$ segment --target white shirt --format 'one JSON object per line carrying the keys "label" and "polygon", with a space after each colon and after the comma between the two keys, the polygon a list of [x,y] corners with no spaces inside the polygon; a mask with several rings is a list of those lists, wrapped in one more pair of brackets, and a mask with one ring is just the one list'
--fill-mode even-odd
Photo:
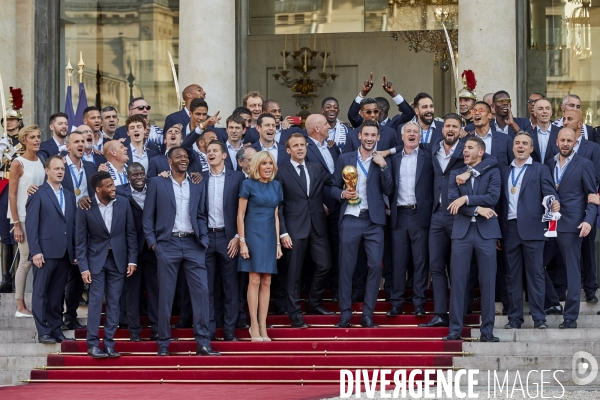
{"label": "white shirt", "polygon": [[82,158],[83,160],[91,162],[95,164],[94,156],[94,152],[92,148],[92,150],[88,155],[84,150]]}
{"label": "white shirt", "polygon": [[409,154],[405,153],[404,148],[402,151],[402,159],[400,165],[399,178],[398,197],[397,204],[398,206],[405,205],[414,205],[417,203],[415,193],[416,177],[416,173],[418,157],[418,147]]}
{"label": "white shirt", "polygon": [[574,153],[577,153],[581,143],[582,139],[581,135],[576,141],[575,145],[574,146]]}
{"label": "white shirt", "polygon": [[539,125],[536,127],[538,142],[539,142],[541,157],[543,158],[539,161],[543,163],[544,163],[547,146],[549,141],[549,137],[551,130],[551,125],[549,125],[547,131],[543,131]]}
{"label": "white shirt", "polygon": [[[67,155],[66,160],[67,166],[67,170],[69,170],[64,172],[71,178],[73,182],[73,186],[74,190],[79,188],[80,194],[75,196],[77,203],[83,197],[88,195],[87,179],[85,171],[82,163],[80,170],[74,164],[69,155]],[[78,187],[77,184],[80,180],[80,184]]]}
{"label": "white shirt", "polygon": [[106,205],[100,202],[100,201],[97,195],[95,195],[96,201],[98,205],[100,213],[102,217],[108,232],[111,232],[111,228],[113,213],[113,207],[114,203],[116,200],[116,198],[112,200]]}
{"label": "white shirt", "polygon": [[563,175],[565,171],[563,171],[567,168],[570,163],[576,152],[574,151],[567,159],[563,166],[561,168],[560,163],[560,153],[556,154],[554,157],[555,163],[555,167],[553,172],[553,176],[555,184],[557,187],[559,184],[559,178],[562,180]]}
{"label": "white shirt", "polygon": [[190,182],[187,176],[183,181],[181,186],[171,177],[176,203],[176,216],[172,232],[194,233],[189,210],[190,208]]}
{"label": "white shirt", "polygon": [[225,167],[220,174],[216,175],[209,171],[210,177],[208,180],[208,228],[222,228],[225,226],[223,205],[224,199]]}
{"label": "white shirt", "polygon": [[57,198],[59,204],[61,208],[62,214],[65,215],[65,197],[62,185],[60,185],[59,188],[59,190],[55,190],[51,187],[53,189],[54,193]]}
{"label": "white shirt", "polygon": [[261,150],[265,151],[265,150],[272,154],[276,163],[277,163],[278,159],[278,143],[275,141],[271,147],[265,147],[261,141],[259,141],[261,148]]}
{"label": "white shirt", "polygon": [[509,130],[509,126],[507,123],[504,128],[505,129],[500,129],[500,128],[496,121],[493,122],[495,122],[496,130],[497,132],[507,134],[508,136]]}
{"label": "white shirt", "polygon": [[138,155],[137,151],[134,146],[131,142],[130,145],[133,160],[130,161],[133,162],[137,162],[143,165],[146,172],[147,170],[148,172],[149,157],[148,159],[146,148],[147,147],[143,146],[143,153],[141,157]]}
{"label": "white shirt", "polygon": [[327,141],[322,144],[318,142],[318,141],[311,137],[310,138],[314,143],[319,150],[324,159],[328,169],[331,174],[333,174],[334,170],[334,163],[333,158],[328,148]]}
{"label": "white shirt", "polygon": [[233,147],[233,145],[228,141],[225,142],[228,153],[228,155],[232,163],[234,171],[236,169],[237,165],[237,161],[236,156],[238,151],[242,148],[242,144],[240,141],[239,146],[237,149]]}
{"label": "white shirt", "polygon": [[457,146],[458,142],[457,142],[451,147],[448,155],[447,156],[445,151],[444,144],[444,140],[440,141],[440,148],[435,154],[437,161],[438,161],[442,171],[444,172],[445,171],[454,152]]}
{"label": "white shirt", "polygon": [[305,172],[306,178],[307,195],[309,195],[310,191],[310,177],[305,163],[301,164],[298,163],[292,160],[290,160],[291,163],[294,168],[294,169],[299,176],[301,172],[299,166],[303,167]]}
{"label": "white shirt", "polygon": [[67,144],[60,144],[54,136],[52,138],[57,146],[58,148],[59,153],[63,152],[64,151],[68,151],[66,145]]}
{"label": "white shirt", "polygon": [[115,186],[117,186],[128,183],[128,181],[126,171],[127,166],[126,163],[123,167],[123,171],[121,174],[108,160],[107,163],[108,171],[115,182]]}
{"label": "white shirt", "polygon": [[482,137],[477,134],[476,135],[481,139],[482,139],[486,146],[485,152],[491,155],[491,151],[493,139],[491,128],[490,128],[487,133],[484,137]]}
{"label": "white shirt", "polygon": [[102,133],[101,135],[100,133],[98,142],[94,143],[93,144],[93,148],[101,152],[102,152],[103,147],[103,143],[104,139]]}
{"label": "white shirt", "polygon": [[[508,174],[508,180],[507,182],[509,203],[508,206],[508,220],[517,219],[517,213],[518,201],[520,193],[521,184],[526,171],[522,170],[528,165],[532,165],[532,159],[533,158],[529,157],[523,166],[519,167],[516,165],[514,159],[511,165],[511,173]],[[513,186],[513,178],[517,180],[516,185]],[[515,187],[515,193],[512,193],[512,188]]]}
{"label": "white shirt", "polygon": [[146,184],[144,187],[142,191],[140,192],[136,190],[130,184],[132,195],[132,196],[135,202],[136,202],[143,210],[145,201],[147,189]]}
{"label": "white shirt", "polygon": [[345,211],[344,215],[350,215],[359,216],[361,210],[368,209],[367,188],[367,178],[359,164],[361,161],[365,170],[368,174],[373,155],[372,152],[364,162],[361,159],[360,149],[357,152],[357,164],[356,166],[358,174],[358,178],[356,190],[357,196],[361,199],[361,203],[358,205],[352,205],[348,204]]}

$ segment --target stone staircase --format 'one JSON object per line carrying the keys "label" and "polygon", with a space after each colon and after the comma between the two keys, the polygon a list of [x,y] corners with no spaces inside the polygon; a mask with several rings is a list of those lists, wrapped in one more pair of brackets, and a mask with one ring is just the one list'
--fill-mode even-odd
{"label": "stone staircase", "polygon": [[[16,303],[13,293],[0,294],[0,386],[21,384],[21,379],[29,379],[31,370],[36,366],[45,365],[48,353],[60,351],[60,344],[46,345],[38,343],[37,333],[33,318],[15,318]],[[31,305],[31,293],[25,293],[25,300],[27,305]],[[66,331],[64,335],[73,337],[74,331]]]}
{"label": "stone staircase", "polygon": [[[455,368],[479,369],[479,385],[488,385],[488,371],[490,371],[490,384],[493,384],[494,370],[498,375],[500,382],[504,379],[505,371],[508,371],[508,382],[511,388],[517,376],[517,372],[524,385],[530,370],[553,370],[544,374],[545,386],[559,386],[552,374],[557,370],[564,370],[556,373],[556,378],[565,386],[576,386],[573,377],[573,355],[579,351],[585,351],[600,361],[600,315],[596,315],[600,308],[600,303],[592,304],[586,302],[582,291],[578,328],[565,330],[557,327],[563,320],[562,315],[550,315],[546,317],[549,330],[533,330],[533,322],[529,314],[529,307],[527,302],[524,307],[524,323],[521,329],[504,329],[504,325],[508,322],[508,317],[500,315],[502,307],[501,303],[496,304],[497,313],[495,322],[494,335],[500,339],[500,343],[463,342],[463,351],[472,352],[472,357],[454,357],[453,364]],[[532,373],[529,382],[541,382],[540,373]],[[588,387],[600,387],[600,372]],[[481,333],[476,329],[472,329],[472,336],[477,339]],[[579,366],[579,358],[574,364]],[[586,387],[578,386],[581,390]]]}

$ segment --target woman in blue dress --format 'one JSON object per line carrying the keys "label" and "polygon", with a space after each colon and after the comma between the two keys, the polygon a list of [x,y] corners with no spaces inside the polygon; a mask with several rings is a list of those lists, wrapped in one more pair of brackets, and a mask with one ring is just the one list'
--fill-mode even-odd
{"label": "woman in blue dress", "polygon": [[237,222],[240,239],[240,251],[241,257],[237,271],[249,272],[249,280],[247,296],[249,312],[251,320],[250,334],[252,341],[270,341],[266,328],[266,320],[269,306],[270,294],[271,275],[277,273],[277,261],[282,255],[281,245],[279,239],[279,228],[278,207],[283,200],[283,193],[280,183],[274,179],[277,171],[277,167],[274,157],[267,151],[261,151],[253,156],[248,177],[240,187]]}

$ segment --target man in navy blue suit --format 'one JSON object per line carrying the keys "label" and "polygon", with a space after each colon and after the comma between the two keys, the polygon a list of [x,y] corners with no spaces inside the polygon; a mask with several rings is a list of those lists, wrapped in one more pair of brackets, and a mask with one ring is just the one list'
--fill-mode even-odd
{"label": "man in navy blue suit", "polygon": [[[382,151],[392,149],[399,145],[398,137],[395,130],[385,127],[379,127],[379,140],[376,144],[376,150],[381,152]],[[364,98],[361,102],[359,113],[363,119],[373,121],[378,123],[379,111],[377,100],[373,98]],[[344,153],[354,153],[360,148],[361,144],[359,137],[360,128],[356,128],[349,131],[346,137],[346,142],[344,148]]]}
{"label": "man in navy blue suit", "polygon": [[278,167],[280,167],[289,160],[289,156],[286,151],[285,147],[285,143],[278,143],[275,139],[277,126],[275,117],[271,114],[265,113],[259,116],[257,121],[256,128],[260,135],[260,139],[250,146],[258,152],[265,150],[270,152],[276,160]]}
{"label": "man in navy blue suit", "polygon": [[[131,208],[127,199],[116,194],[115,182],[107,171],[99,171],[92,176],[90,185],[95,194],[92,200],[90,209],[77,208],[76,235],[76,257],[83,281],[90,284],[86,343],[88,347],[88,355],[94,358],[119,357],[119,353],[115,351],[113,338],[118,326],[119,314],[119,301],[125,280],[135,272],[137,263],[137,238]],[[99,349],[99,328],[104,296],[106,296],[106,308],[104,325],[103,350]]]}
{"label": "man in navy blue suit", "polygon": [[[360,322],[363,327],[377,327],[372,318],[377,299],[379,286],[382,272],[381,267],[383,255],[384,226],[386,222],[384,195],[393,196],[394,185],[390,169],[384,158],[374,150],[379,137],[379,127],[377,121],[364,121],[359,130],[360,147],[358,151],[342,154],[335,165],[334,184],[331,189],[331,195],[342,203],[340,211],[340,265],[339,294],[340,320],[336,327],[344,328],[350,326],[352,287],[352,279],[357,259],[359,244],[363,241],[367,259],[368,270],[363,312]],[[345,187],[342,170],[347,166],[353,166],[357,172],[357,177],[346,176],[356,182],[356,188]],[[348,200],[357,198],[361,199],[359,205],[349,205]]]}
{"label": "man in navy blue suit", "polygon": [[157,147],[149,147],[147,142],[144,137],[147,127],[147,121],[141,114],[136,114],[127,118],[125,125],[127,129],[127,134],[130,140],[127,149],[128,159],[130,163],[137,162],[141,164],[147,171],[151,159],[160,154]]}
{"label": "man in navy blue suit", "polygon": [[[392,120],[388,120],[382,125],[394,130],[396,130],[398,126],[412,119],[415,115],[414,110],[405,100],[402,96],[395,91],[393,87],[393,83],[387,80],[385,76],[383,76],[383,80],[382,87],[392,98],[398,107],[399,112]],[[348,112],[348,119],[352,126],[356,128],[360,126],[364,120],[364,116],[359,114],[361,101],[366,98],[373,86],[373,77],[371,72],[369,80],[363,82],[362,88],[358,96],[352,103]]]}
{"label": "man in navy blue suit", "polygon": [[[83,114],[83,124],[87,125],[91,129],[93,133],[93,148],[101,153],[103,150],[104,139],[101,131],[102,127],[102,122],[100,109],[94,106],[90,106],[85,108]],[[119,127],[115,133],[115,138],[119,138]]]}
{"label": "man in navy blue suit", "polygon": [[[309,138],[307,141],[307,147],[305,161],[312,163],[317,163],[327,172],[333,175],[335,168],[335,164],[340,155],[339,149],[335,143],[328,141],[331,137],[330,128],[330,122],[324,115],[312,115],[308,117],[305,125]],[[340,204],[336,199],[332,197],[330,191],[323,192],[323,202],[326,209],[327,227],[329,243],[331,247],[331,265],[328,282],[333,292],[333,300],[337,302],[338,296],[337,297],[339,274],[339,218]],[[332,102],[330,99],[324,107],[328,107]]]}
{"label": "man in navy blue suit", "polygon": [[[557,237],[547,241],[544,251],[544,266],[559,252],[566,268],[567,294],[564,310],[564,320],[560,328],[576,328],[580,305],[580,294],[582,286],[581,268],[581,250],[583,239],[590,234],[596,220],[597,208],[593,203],[588,203],[588,195],[597,193],[593,163],[574,151],[577,136],[573,129],[566,127],[559,131],[557,143],[560,152],[547,163],[553,173],[554,183],[561,202],[561,217],[557,224]],[[546,305],[555,306],[559,304],[558,297],[546,271],[545,280],[546,284],[545,301]]]}
{"label": "man in navy blue suit", "polygon": [[[169,178],[160,177],[153,178],[148,186],[143,216],[143,226],[148,246],[154,251],[161,266],[158,277],[159,281],[158,326],[158,356],[168,356],[171,337],[170,318],[177,280],[178,270],[184,268],[191,297],[193,316],[194,335],[198,344],[196,355],[221,355],[211,348],[209,338],[209,293],[205,260],[206,250],[209,244],[206,210],[206,183],[203,181],[195,185],[187,175],[189,160],[186,150],[180,147],[170,149],[168,155],[172,173]],[[170,206],[165,206],[165,201],[170,202]]]}
{"label": "man in navy blue suit", "polygon": [[[283,146],[292,133],[300,133],[306,136],[306,132],[301,128],[297,126],[292,126],[289,117],[282,118],[282,109],[278,102],[274,100],[268,100],[263,103],[262,107],[263,113],[267,113],[271,114],[275,117],[276,127],[275,141]],[[249,128],[244,137],[244,144],[253,144],[260,140],[260,135],[255,127]]]}
{"label": "man in navy blue suit", "polygon": [[[565,113],[570,110],[575,111],[581,112],[581,100],[579,96],[575,94],[567,94],[563,99],[560,108],[564,116],[557,120],[552,123],[552,132],[557,134],[560,129],[564,126],[565,118]],[[580,133],[584,138],[593,142],[600,143],[600,137],[596,136],[596,131],[593,127],[582,122],[582,125],[580,129]]]}
{"label": "man in navy blue suit", "polygon": [[502,90],[494,93],[492,100],[495,111],[495,118],[492,122],[492,125],[497,132],[506,134],[510,136],[512,140],[517,132],[522,131],[520,130],[526,131],[529,126],[531,126],[529,118],[515,118],[512,113],[511,106],[511,99],[509,94],[506,91]]}
{"label": "man in navy blue suit", "polygon": [[[421,130],[421,143],[430,143],[442,137],[442,130],[443,124],[439,122],[436,125],[434,104],[432,98],[429,94],[421,92],[415,96],[413,102],[414,106],[415,116],[412,120],[418,124]],[[398,125],[398,130],[399,134],[401,133],[402,125]]]}
{"label": "man in navy blue suit", "polygon": [[196,84],[193,84],[188,86],[183,90],[182,95],[185,102],[185,106],[181,110],[168,115],[165,120],[163,132],[167,132],[170,127],[176,124],[180,124],[182,127],[186,127],[190,122],[190,106],[191,102],[195,99],[206,99],[206,93],[201,86]]}
{"label": "man in navy blue suit", "polygon": [[[475,128],[474,136],[481,138],[485,144],[485,152],[490,155],[494,156],[498,162],[498,169],[502,169],[510,165],[514,157],[512,150],[512,140],[510,136],[494,130],[490,125],[491,113],[491,109],[489,105],[482,101],[477,101],[471,110]],[[464,142],[472,136],[467,136],[462,140]]]}
{"label": "man in navy blue suit", "polygon": [[[75,194],[75,199],[77,202],[83,198],[88,197],[92,190],[90,185],[91,177],[97,170],[97,167],[92,163],[82,159],[85,148],[85,140],[83,135],[78,131],[73,131],[67,137],[67,145],[68,153],[66,157],[64,166],[66,175],[62,182],[63,187],[67,190]],[[84,287],[77,265],[72,265],[69,270],[65,292],[65,311],[63,316],[65,329],[81,329],[86,327],[77,321],[77,311]]]}
{"label": "man in navy blue suit", "polygon": [[[449,326],[447,299],[448,291],[448,269],[450,262],[452,230],[454,217],[448,210],[448,191],[449,177],[452,171],[464,168],[464,160],[463,156],[464,142],[459,140],[462,124],[462,117],[454,113],[449,113],[444,117],[443,137],[431,143],[432,161],[434,173],[432,217],[429,232],[429,264],[431,276],[434,300],[434,317],[426,323],[418,325],[424,327],[436,327]],[[482,161],[472,168],[475,172],[482,174],[496,166],[497,162],[495,158],[484,154]]]}
{"label": "man in navy blue suit", "polygon": [[154,252],[147,246],[142,224],[143,212],[147,190],[147,181],[145,169],[140,163],[135,162],[127,166],[128,184],[117,186],[116,193],[128,199],[133,215],[137,237],[138,253],[137,272],[126,279],[121,300],[121,309],[125,314],[131,341],[137,342],[141,340],[140,309],[139,305],[143,279],[146,288],[147,310],[151,328],[151,340],[158,340],[158,298],[157,261]]}
{"label": "man in navy blue suit", "polygon": [[[239,246],[239,237],[237,233],[237,219],[239,186],[245,178],[243,173],[226,168],[225,161],[228,156],[227,150],[222,142],[215,140],[209,143],[207,150],[207,156],[210,170],[203,174],[207,187],[206,206],[208,225],[209,246],[206,252],[206,264],[209,292],[209,326],[211,337],[215,335],[216,328],[215,311],[215,292],[222,292],[224,315],[224,341],[237,341],[234,331],[238,315],[238,279],[237,266]],[[215,280],[215,274],[220,274],[220,280]],[[221,285],[214,284],[219,281]]]}
{"label": "man in navy blue suit", "polygon": [[242,139],[245,131],[245,120],[240,114],[233,114],[227,118],[226,125],[227,139],[225,143],[228,155],[225,160],[225,167],[234,171],[239,171],[236,159],[237,152],[243,147]]}
{"label": "man in navy blue suit", "polygon": [[472,176],[465,184],[458,186],[456,176],[479,165],[486,150],[486,144],[475,134],[469,137],[465,143],[463,152],[465,167],[451,172],[448,188],[449,211],[455,216],[452,231],[452,250],[450,271],[451,277],[450,318],[450,332],[443,340],[461,340],[467,286],[472,255],[476,255],[481,296],[481,342],[499,342],[498,338],[493,335],[495,311],[496,251],[496,241],[502,237],[495,208],[500,196],[500,173],[497,168],[477,177]]}
{"label": "man in navy blue suit", "polygon": [[394,316],[402,314],[403,297],[406,284],[406,273],[409,254],[412,253],[414,265],[413,292],[414,311],[416,316],[425,317],[424,305],[427,300],[425,293],[428,282],[428,239],[433,199],[432,187],[433,183],[433,169],[430,151],[425,144],[420,146],[421,132],[420,127],[416,122],[408,121],[402,128],[403,151],[397,153],[391,157],[392,176],[395,184],[394,195],[390,198],[393,265],[391,273],[392,280],[390,301],[392,306],[387,315]]}
{"label": "man in navy blue suit", "polygon": [[68,116],[62,112],[51,115],[49,122],[49,126],[53,136],[47,140],[42,142],[38,151],[37,156],[44,160],[48,159],[51,155],[59,155],[62,151],[63,155],[66,151],[65,139],[68,133]]}
{"label": "man in navy blue suit", "polygon": [[48,179],[27,201],[26,208],[28,215],[26,222],[26,229],[30,252],[30,259],[34,265],[33,274],[33,291],[32,310],[38,334],[38,342],[46,344],[60,342],[67,339],[61,331],[62,312],[62,296],[70,266],[75,261],[74,240],[76,206],[73,194],[61,186],[65,171],[63,161],[60,156],[55,155],[48,158],[45,163],[45,169]]}
{"label": "man in navy blue suit", "polygon": [[[279,209],[280,235],[282,246],[286,249],[285,253],[288,266],[287,281],[279,284],[287,284],[287,311],[293,328],[306,328],[300,305],[300,285],[307,251],[315,264],[315,269],[306,306],[306,313],[313,314],[330,315],[335,313],[322,308],[322,298],[331,264],[326,220],[323,205],[324,191],[330,192],[332,179],[330,172],[323,169],[320,165],[306,162],[306,138],[299,132],[290,136],[286,142],[286,147],[291,159],[278,170],[277,178],[281,184],[285,200]],[[307,122],[313,123],[312,119],[324,117],[315,115],[308,117]],[[307,218],[300,217],[308,212]]]}
{"label": "man in navy blue suit", "polygon": [[544,246],[548,239],[544,235],[547,225],[541,220],[545,211],[542,200],[547,196],[555,196],[556,200],[552,203],[552,211],[557,212],[561,210],[550,172],[546,165],[533,161],[533,138],[528,133],[520,132],[515,135],[513,149],[515,157],[511,165],[501,172],[501,195],[499,209],[499,217],[503,240],[502,245],[506,259],[506,280],[509,302],[507,329],[519,329],[524,321],[523,314],[523,268],[525,268],[528,298],[535,329],[546,329],[544,305],[544,285],[545,273],[543,261]]}
{"label": "man in navy blue suit", "polygon": [[550,102],[545,99],[538,99],[533,106],[533,112],[535,117],[536,125],[529,127],[526,131],[532,136],[534,149],[531,155],[533,160],[539,162],[544,163],[553,157],[559,151],[555,144],[557,132],[553,134],[552,131],[552,123],[551,119],[552,115],[552,107]]}

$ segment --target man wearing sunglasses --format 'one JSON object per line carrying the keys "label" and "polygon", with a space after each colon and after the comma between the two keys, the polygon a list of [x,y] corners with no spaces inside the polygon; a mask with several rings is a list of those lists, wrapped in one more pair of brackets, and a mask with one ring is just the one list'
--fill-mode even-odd
{"label": "man wearing sunglasses", "polygon": [[[560,130],[564,125],[564,116],[565,112],[569,110],[573,110],[581,112],[581,100],[579,96],[575,94],[567,94],[563,99],[562,103],[560,107],[563,117],[557,120],[552,123],[552,132],[555,138]],[[591,126],[583,124],[581,128],[581,136],[585,139],[595,142],[600,143],[600,137],[596,138],[595,129]]]}
{"label": "man wearing sunglasses", "polygon": [[526,130],[532,123],[526,118],[514,118],[511,109],[511,99],[509,95],[506,91],[501,90],[495,93],[493,97],[493,106],[495,110],[496,117],[490,124],[495,131],[510,135],[510,141],[514,138],[515,134],[521,130]]}
{"label": "man wearing sunglasses", "polygon": [[[129,116],[140,114],[145,118],[148,123],[146,135],[147,144],[152,145],[158,152],[163,143],[163,132],[157,125],[150,125],[150,113],[151,107],[143,97],[139,97],[131,100],[129,104]],[[125,139],[124,143],[126,147],[129,146],[130,139],[127,133],[127,126],[123,126],[118,128],[114,135],[115,139]]]}
{"label": "man wearing sunglasses", "polygon": [[[384,126],[379,128],[379,141],[377,141],[375,149],[378,151],[387,150],[395,147],[399,145],[398,137],[393,129]],[[376,122],[378,122],[380,110],[379,111],[377,99],[368,97],[361,100],[359,115],[365,121],[370,120]],[[359,128],[354,129],[349,131],[346,138],[346,142],[344,148],[344,153],[354,152],[357,151],[360,146],[360,139],[358,138]]]}
{"label": "man wearing sunglasses", "polygon": [[537,120],[535,115],[535,111],[534,109],[535,105],[538,100],[545,99],[544,95],[540,93],[532,93],[529,97],[527,101],[528,108],[530,115],[529,120],[530,118],[531,127],[535,130],[537,124]]}

